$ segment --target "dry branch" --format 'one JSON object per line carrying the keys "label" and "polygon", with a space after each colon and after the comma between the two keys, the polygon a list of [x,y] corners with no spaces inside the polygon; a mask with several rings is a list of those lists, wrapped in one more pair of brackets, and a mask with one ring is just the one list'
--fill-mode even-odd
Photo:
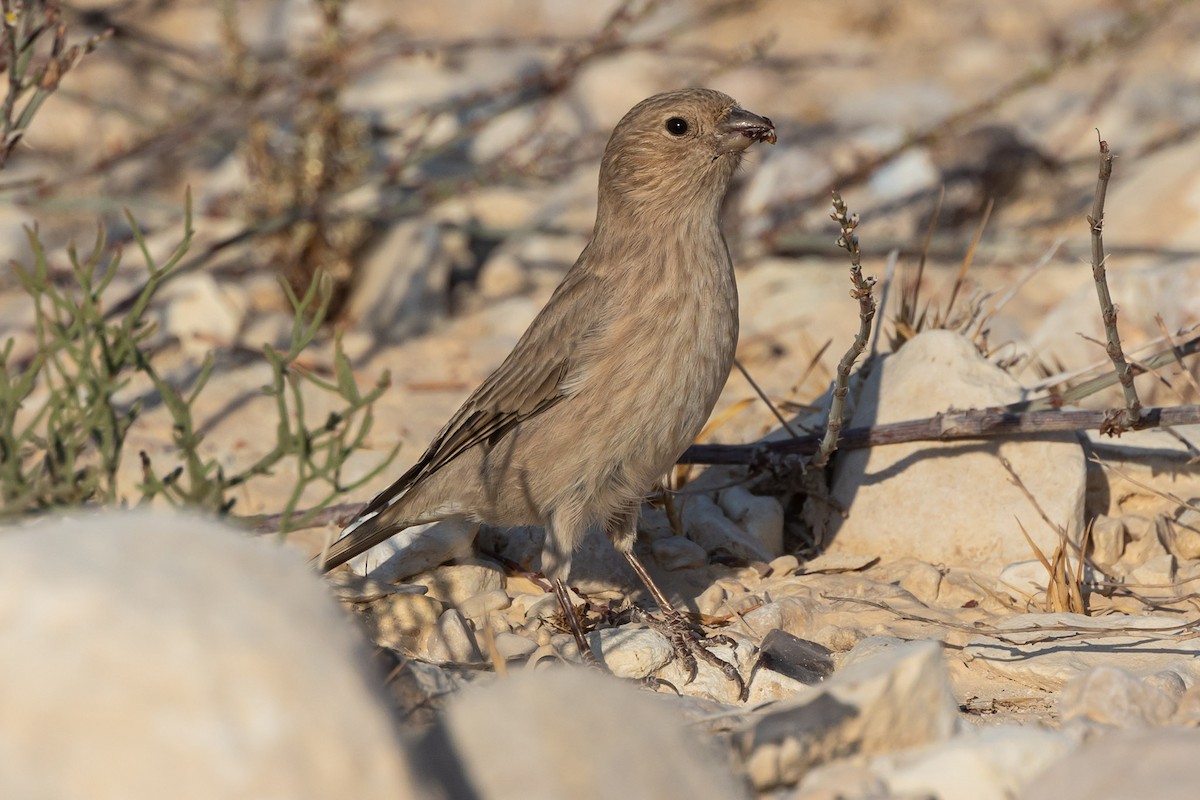
{"label": "dry branch", "polygon": [[1113,364],[1126,401],[1124,413],[1113,418],[1112,423],[1114,432],[1138,427],[1141,407],[1134,384],[1132,370],[1123,352],[1117,325],[1117,311],[1112,301],[1106,278],[1106,269],[1103,239],[1103,213],[1108,184],[1111,177],[1114,156],[1105,140],[1099,139],[1099,171],[1091,215],[1087,217],[1091,232],[1092,250],[1092,270],[1107,339],[1106,352]]}
{"label": "dry branch", "polygon": [[[1111,429],[1113,412],[1109,410],[1088,410],[1015,412],[1003,409],[984,409],[944,413],[928,418],[882,425],[847,429],[840,435],[839,446],[843,449],[855,449],[917,441],[943,441],[992,438],[1019,435],[1040,435],[1059,432]],[[678,463],[724,465],[785,466],[789,459],[818,452],[821,436],[809,436],[743,445],[693,445],[681,457]],[[1139,429],[1200,423],[1200,405],[1143,408]]]}
{"label": "dry branch", "polygon": [[[1182,641],[1200,636],[1200,619],[1186,620],[1177,624],[1151,627],[1133,626],[1107,627],[1063,624],[1018,626],[1003,628],[970,623],[962,623],[904,611],[882,602],[863,598],[827,594],[821,593],[822,599],[863,605],[883,610],[903,619],[936,626],[976,636],[985,636],[1013,646],[1028,646],[1050,642],[1059,643],[1099,638],[1136,637],[1140,639]],[[1032,637],[1026,638],[1020,634],[1036,634]]]}
{"label": "dry branch", "polygon": [[839,193],[835,191],[832,198],[833,210],[830,215],[833,220],[839,223],[841,231],[837,244],[848,252],[851,258],[850,279],[852,284],[851,297],[858,301],[860,325],[854,340],[839,362],[824,436],[812,462],[812,466],[819,469],[825,466],[836,449],[843,424],[850,371],[867,344],[876,310],[872,289],[875,278],[864,278],[861,265],[861,256],[858,237],[854,232],[859,222],[858,214],[849,214],[847,207]]}

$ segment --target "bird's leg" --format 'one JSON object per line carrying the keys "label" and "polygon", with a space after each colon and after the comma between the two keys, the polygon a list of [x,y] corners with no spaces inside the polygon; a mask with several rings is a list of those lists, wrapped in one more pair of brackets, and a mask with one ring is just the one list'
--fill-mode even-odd
{"label": "bird's leg", "polygon": [[[607,666],[600,661],[591,649],[584,635],[578,618],[570,602],[567,588],[561,580],[555,578],[552,582],[554,592],[571,629],[572,634],[580,651],[584,664],[606,673],[610,672]],[[676,687],[667,680],[651,676],[641,679],[640,683],[647,688],[656,690],[666,687],[678,695],[681,694]]]}
{"label": "bird's leg", "polygon": [[595,667],[600,667],[600,662],[592,651],[583,631],[578,617],[570,599],[568,589],[560,578],[553,578],[552,583],[554,593],[558,601],[571,633],[576,642],[584,664]]}
{"label": "bird's leg", "polygon": [[708,650],[709,643],[722,641],[731,643],[727,637],[713,640],[708,640],[676,610],[650,576],[644,565],[633,551],[629,549],[625,556],[660,608],[663,615],[669,637],[678,657],[682,660],[688,672],[687,684],[694,680],[697,673],[696,655],[718,669],[737,686],[739,699],[744,701],[748,696],[747,686],[735,666],[724,661]]}

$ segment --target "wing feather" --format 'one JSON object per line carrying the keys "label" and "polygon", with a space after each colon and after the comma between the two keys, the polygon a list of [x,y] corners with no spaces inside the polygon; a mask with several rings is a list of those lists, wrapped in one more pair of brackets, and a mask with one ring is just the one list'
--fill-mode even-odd
{"label": "wing feather", "polygon": [[[518,424],[539,415],[569,396],[567,385],[571,376],[584,365],[579,364],[580,346],[605,322],[604,299],[610,295],[603,288],[604,278],[580,268],[586,251],[505,360],[472,394],[436,436],[416,464],[360,511],[356,519],[373,517],[392,505],[412,486],[445,466],[466,451],[480,444],[495,445]],[[588,324],[579,324],[582,315],[594,317]]]}

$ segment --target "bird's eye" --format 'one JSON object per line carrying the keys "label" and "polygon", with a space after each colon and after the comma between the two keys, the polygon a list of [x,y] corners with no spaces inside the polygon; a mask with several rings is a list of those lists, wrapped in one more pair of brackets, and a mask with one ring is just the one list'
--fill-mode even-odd
{"label": "bird's eye", "polygon": [[682,136],[687,133],[689,127],[688,123],[685,119],[678,117],[671,117],[666,122],[665,126],[667,131],[674,136]]}

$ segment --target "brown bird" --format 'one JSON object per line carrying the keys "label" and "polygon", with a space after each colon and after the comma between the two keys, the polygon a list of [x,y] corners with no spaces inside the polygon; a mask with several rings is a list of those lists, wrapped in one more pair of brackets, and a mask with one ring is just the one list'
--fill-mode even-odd
{"label": "brown bird", "polygon": [[585,658],[591,657],[564,585],[573,551],[591,525],[599,525],[630,563],[662,609],[676,649],[694,677],[693,650],[745,688],[735,669],[711,654],[654,583],[633,550],[641,501],[703,428],[731,371],[738,334],[738,300],[732,264],[718,221],[719,209],[744,150],[753,142],[777,141],[772,121],[740,108],[731,97],[711,89],[689,89],[656,95],[634,106],[615,127],[601,162],[597,216],[592,239],[505,361],[475,390],[412,468],[363,508],[324,555],[324,569],[334,568],[408,527],[456,516],[500,526],[542,525],[546,532],[542,563]]}

